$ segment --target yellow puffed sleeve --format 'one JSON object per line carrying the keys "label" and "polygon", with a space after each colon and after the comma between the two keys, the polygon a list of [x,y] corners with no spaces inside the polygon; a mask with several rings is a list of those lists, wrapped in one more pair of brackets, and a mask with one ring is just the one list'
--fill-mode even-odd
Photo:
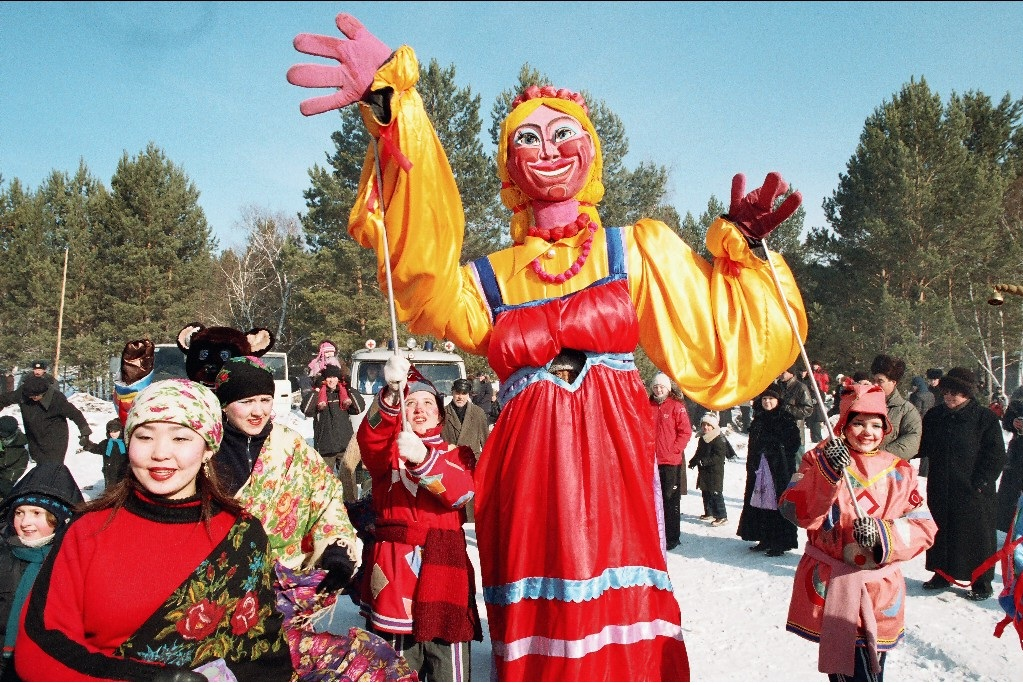
{"label": "yellow puffed sleeve", "polygon": [[489,316],[468,267],[458,266],[464,233],[464,215],[459,193],[444,151],[414,86],[419,74],[414,51],[403,45],[377,73],[372,90],[392,89],[391,121],[385,125],[375,119],[369,105],[360,105],[370,134],[378,141],[383,181],[383,222],[374,182],[375,166],[373,145],[367,150],[358,195],[349,220],[349,232],[360,245],[375,250],[378,257],[378,281],[386,293],[383,235],[385,225],[397,315],[415,333],[432,335],[452,341],[459,347],[473,353],[484,353],[490,330]]}
{"label": "yellow puffed sleeve", "polygon": [[[723,409],[742,403],[760,392],[799,356],[799,344],[782,304],[768,264],[753,254],[739,230],[723,219],[716,220],[707,232],[707,247],[715,258],[713,265],[690,248],[666,224],[645,218],[626,233],[630,290],[640,321],[640,344],[655,365],[676,380],[682,390],[694,401],[711,409]],[[803,301],[789,269],[780,255],[771,253],[771,259],[799,330],[799,340],[805,340],[807,326]]]}

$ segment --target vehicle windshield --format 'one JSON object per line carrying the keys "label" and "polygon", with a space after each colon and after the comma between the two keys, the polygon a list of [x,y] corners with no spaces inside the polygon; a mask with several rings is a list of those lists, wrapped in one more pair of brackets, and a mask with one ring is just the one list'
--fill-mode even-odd
{"label": "vehicle windshield", "polygon": [[[417,369],[436,386],[439,392],[445,395],[450,395],[453,382],[462,376],[459,366],[450,362],[432,362],[419,360],[414,362]],[[363,394],[373,394],[383,386],[383,362],[371,361],[363,361],[358,363],[358,370],[356,376],[358,388]]]}
{"label": "vehicle windshield", "polygon": [[287,358],[285,354],[281,353],[265,353],[260,359],[267,368],[270,369],[275,380],[288,380],[287,369]]}
{"label": "vehicle windshield", "polygon": [[187,378],[185,367],[185,356],[177,346],[158,346],[155,348],[154,363],[154,381],[162,380],[172,378]]}
{"label": "vehicle windshield", "polygon": [[461,373],[459,367],[450,363],[438,363],[434,364],[427,362],[416,362],[415,365],[418,370],[436,386],[439,392],[446,395],[450,395],[453,382],[461,377]]}

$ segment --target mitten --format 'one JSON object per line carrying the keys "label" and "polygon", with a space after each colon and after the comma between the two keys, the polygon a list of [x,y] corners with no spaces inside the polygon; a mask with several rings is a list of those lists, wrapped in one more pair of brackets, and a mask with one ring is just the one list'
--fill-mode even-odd
{"label": "mitten", "polygon": [[145,339],[128,341],[123,348],[121,358],[121,385],[132,385],[153,371],[155,359],[155,345],[151,340]]}
{"label": "mitten", "polygon": [[327,406],[327,388],[325,383],[320,385],[318,392],[317,407],[320,409],[325,409]]}
{"label": "mitten", "polygon": [[317,593],[324,593],[333,594],[346,587],[354,575],[356,566],[356,562],[350,558],[347,549],[338,543],[327,546],[321,556],[319,564],[320,568],[326,570],[327,574],[317,587]]}
{"label": "mitten", "polygon": [[337,389],[341,409],[346,410],[351,406],[352,400],[349,395],[344,381],[343,380],[339,382]]}
{"label": "mitten", "polygon": [[426,457],[428,451],[426,446],[418,435],[411,431],[401,431],[398,436],[397,443],[399,455],[406,461],[417,465],[422,463]]}
{"label": "mitten", "polygon": [[840,437],[834,437],[825,442],[822,449],[824,457],[830,466],[837,472],[842,472],[852,461],[851,455],[846,446]]}
{"label": "mitten", "polygon": [[294,38],[294,48],[303,53],[337,60],[339,64],[335,66],[320,64],[295,64],[287,72],[287,82],[298,86],[316,88],[337,88],[335,93],[304,100],[300,105],[300,110],[305,117],[335,109],[341,109],[364,98],[368,92],[378,69],[391,58],[392,50],[370,32],[356,19],[350,15],[342,13],[336,16],[336,25],[348,40],[322,35],[303,33]]}
{"label": "mitten", "polygon": [[84,450],[88,451],[94,445],[91,441],[89,435],[81,435],[79,441],[80,447]]}
{"label": "mitten", "polygon": [[411,365],[408,359],[399,355],[391,355],[385,364],[384,369],[384,379],[391,393],[391,403],[395,405],[400,404],[404,389],[407,384],[408,375]]}
{"label": "mitten", "polygon": [[853,524],[853,537],[860,546],[866,549],[870,549],[877,545],[880,541],[880,532],[878,519],[864,516],[856,519]]}
{"label": "mitten", "polygon": [[793,192],[775,211],[774,202],[788,190],[788,185],[777,172],[771,172],[766,176],[763,186],[745,195],[745,175],[740,173],[733,176],[730,207],[725,218],[734,223],[747,238],[754,241],[759,241],[767,236],[779,225],[791,216],[801,204],[801,193]]}

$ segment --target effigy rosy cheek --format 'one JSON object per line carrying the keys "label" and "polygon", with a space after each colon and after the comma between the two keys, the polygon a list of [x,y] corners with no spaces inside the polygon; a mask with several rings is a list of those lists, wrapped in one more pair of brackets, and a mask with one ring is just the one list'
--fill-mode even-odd
{"label": "effigy rosy cheek", "polygon": [[577,136],[558,145],[559,154],[563,157],[580,157],[587,160],[590,156],[590,144],[588,138],[584,136]]}

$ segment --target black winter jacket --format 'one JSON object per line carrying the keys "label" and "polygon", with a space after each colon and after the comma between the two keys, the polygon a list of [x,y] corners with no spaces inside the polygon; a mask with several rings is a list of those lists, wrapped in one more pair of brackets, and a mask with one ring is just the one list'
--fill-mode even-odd
{"label": "black winter jacket", "polygon": [[728,447],[725,437],[719,432],[709,443],[705,440],[703,435],[699,436],[695,454],[688,464],[690,468],[699,467],[696,487],[703,492],[723,492],[723,485],[724,467],[728,453]]}
{"label": "black winter jacket", "polygon": [[69,436],[68,420],[74,422],[78,427],[82,442],[87,443],[92,430],[82,412],[67,400],[54,383],[48,389],[38,402],[29,399],[21,389],[0,395],[0,409],[16,402],[20,407],[31,458],[38,464],[49,462],[63,464],[68,448]]}

